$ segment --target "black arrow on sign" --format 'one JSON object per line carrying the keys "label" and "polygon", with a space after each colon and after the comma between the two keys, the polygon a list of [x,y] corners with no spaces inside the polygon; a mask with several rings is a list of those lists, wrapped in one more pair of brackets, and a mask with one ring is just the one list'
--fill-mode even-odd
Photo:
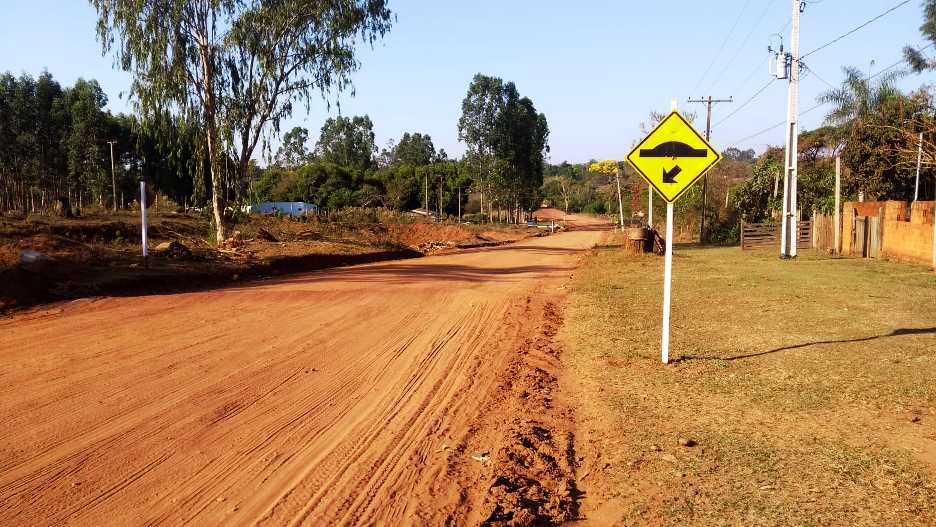
{"label": "black arrow on sign", "polygon": [[681,168],[678,165],[673,167],[669,172],[664,167],[663,172],[663,177],[662,181],[665,183],[677,183],[675,177],[681,172]]}

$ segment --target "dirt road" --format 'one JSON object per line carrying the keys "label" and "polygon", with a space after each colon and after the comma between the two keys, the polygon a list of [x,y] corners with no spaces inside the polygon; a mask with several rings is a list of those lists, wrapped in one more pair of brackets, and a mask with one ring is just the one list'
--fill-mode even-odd
{"label": "dirt road", "polygon": [[[470,488],[498,453],[474,452],[480,434],[495,433],[491,414],[520,408],[504,402],[510,372],[517,373],[517,349],[534,354],[548,346],[552,301],[575,268],[580,251],[596,244],[600,231],[580,230],[512,245],[420,259],[354,267],[198,293],[78,301],[0,322],[0,525],[302,524],[426,524],[476,522],[490,517],[480,507],[490,487]],[[516,422],[515,415],[499,415],[499,419]]]}

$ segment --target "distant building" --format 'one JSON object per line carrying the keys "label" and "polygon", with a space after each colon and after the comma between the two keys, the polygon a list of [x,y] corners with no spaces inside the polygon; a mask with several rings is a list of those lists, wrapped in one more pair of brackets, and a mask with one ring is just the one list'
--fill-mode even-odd
{"label": "distant building", "polygon": [[256,214],[274,214],[278,213],[291,216],[301,216],[309,214],[317,214],[320,208],[314,204],[302,202],[263,202],[255,205],[244,206],[245,212]]}
{"label": "distant building", "polygon": [[431,220],[436,220],[438,215],[434,212],[421,208],[417,208],[406,212],[405,214],[413,216],[420,216],[425,217]]}

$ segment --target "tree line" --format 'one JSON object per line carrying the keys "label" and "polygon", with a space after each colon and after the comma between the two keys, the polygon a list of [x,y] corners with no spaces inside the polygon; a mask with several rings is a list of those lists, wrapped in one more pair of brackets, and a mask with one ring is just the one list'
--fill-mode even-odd
{"label": "tree line", "polygon": [[144,179],[155,183],[159,189],[178,201],[204,198],[203,174],[205,167],[197,163],[200,144],[198,131],[182,124],[168,115],[144,127],[135,116],[120,114],[115,115],[106,110],[107,97],[97,81],[79,79],[71,86],[63,86],[47,71],[35,78],[25,73],[17,77],[8,72],[0,75],[0,208],[33,212],[50,208],[56,199],[77,210],[88,204],[111,208],[121,207],[134,200],[138,192],[137,181]]}

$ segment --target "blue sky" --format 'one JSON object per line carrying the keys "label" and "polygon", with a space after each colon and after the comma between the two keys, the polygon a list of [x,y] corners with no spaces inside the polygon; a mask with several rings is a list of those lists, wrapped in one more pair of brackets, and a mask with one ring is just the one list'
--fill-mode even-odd
{"label": "blue sky", "polygon": [[[656,1],[652,2],[581,0],[575,2],[547,0],[448,1],[428,0],[389,0],[398,19],[390,34],[373,48],[361,48],[362,69],[354,76],[356,95],[340,97],[342,114],[370,114],[380,146],[407,131],[428,133],[451,157],[463,153],[456,128],[461,102],[471,77],[478,72],[509,79],[546,114],[551,130],[551,161],[584,161],[593,158],[623,158],[650,111],[668,111],[671,98],[678,97],[680,109],[698,111],[697,125],[704,126],[704,106],[685,104],[687,96],[735,97],[735,103],[716,106],[713,122],[718,123],[768,82],[766,46],[779,30],[788,42],[791,0]],[[113,69],[111,56],[103,57],[94,35],[95,14],[88,2],[53,0],[5,0],[0,30],[0,70],[36,74],[47,68],[64,85],[80,77],[98,79],[109,96],[111,111],[128,111],[127,102],[118,95],[129,86],[129,76]],[[801,88],[801,110],[814,106],[816,95],[841,81],[841,66],[852,65],[875,73],[899,60],[903,45],[923,45],[918,29],[922,18],[920,2],[913,0],[873,24],[806,59],[807,66],[816,73],[804,75]],[[719,148],[731,146],[761,150],[768,144],[783,144],[783,126],[741,143],[735,142],[785,119],[787,82],[775,81],[746,106],[713,129],[712,142]],[[825,0],[809,2],[802,17],[801,52],[812,50],[898,4],[899,0]],[[326,117],[338,114],[336,105],[328,112],[323,101],[313,100],[309,114],[300,109],[288,124],[309,128],[314,138]],[[802,117],[803,128],[819,127],[825,114],[821,107]],[[908,90],[933,81],[933,74],[908,77],[900,83]]]}

